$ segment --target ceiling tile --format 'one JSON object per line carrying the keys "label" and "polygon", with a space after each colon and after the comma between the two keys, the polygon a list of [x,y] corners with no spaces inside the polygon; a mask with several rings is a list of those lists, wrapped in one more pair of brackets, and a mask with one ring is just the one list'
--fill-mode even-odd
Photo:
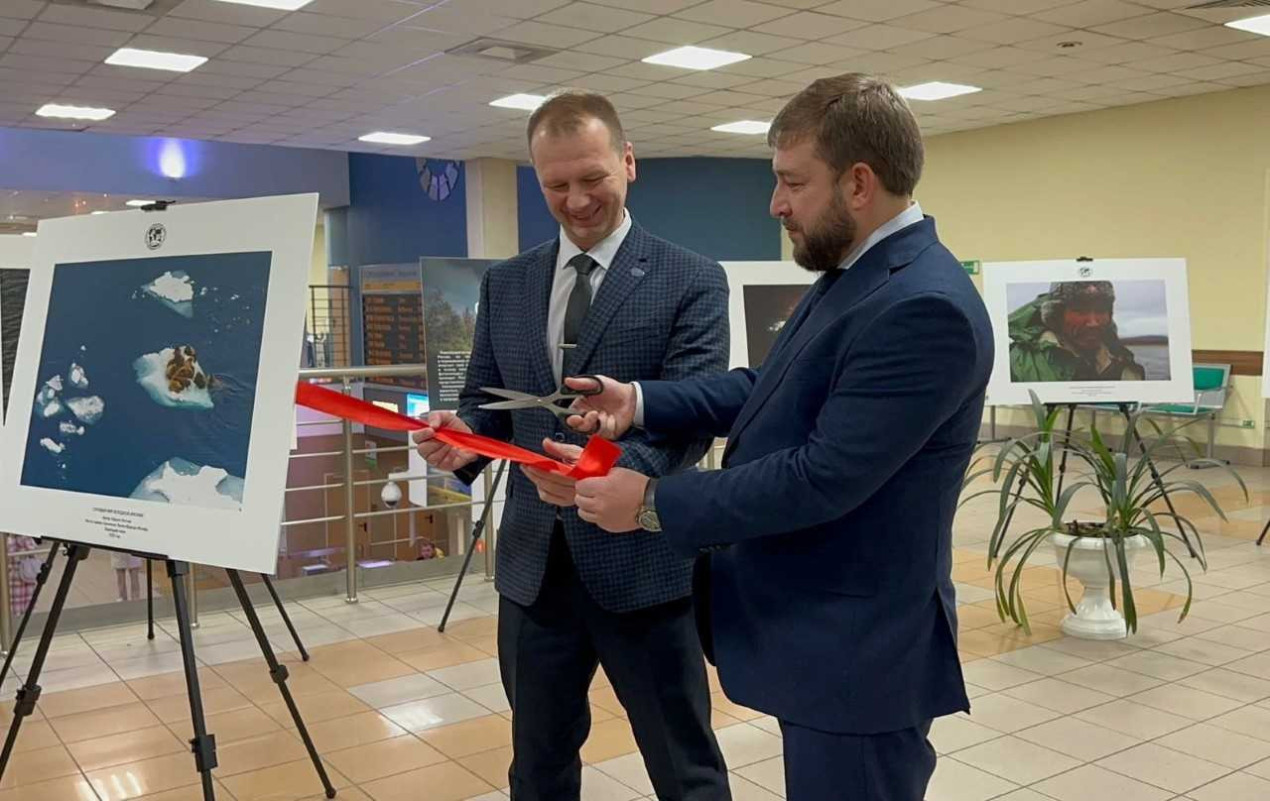
{"label": "ceiling tile", "polygon": [[1257,40],[1258,35],[1222,26],[1208,27],[1152,39],[1149,43],[1183,50],[1197,50]]}
{"label": "ceiling tile", "polygon": [[865,26],[867,22],[815,12],[800,12],[752,27],[754,31],[775,35],[816,40]]}
{"label": "ceiling tile", "polygon": [[978,9],[1020,15],[1028,15],[1062,6],[1074,4],[1080,0],[961,0],[961,5]]}
{"label": "ceiling tile", "polygon": [[956,63],[994,69],[1001,68],[1037,60],[1038,56],[1037,52],[1011,47],[997,47],[990,50],[954,57],[949,60]]}
{"label": "ceiling tile", "polygon": [[1187,78],[1165,74],[1156,74],[1144,77],[1112,82],[1112,85],[1118,86],[1128,90],[1139,91],[1148,91],[1181,85],[1191,82]]}
{"label": "ceiling tile", "polygon": [[571,51],[563,51],[532,62],[538,65],[581,72],[600,72],[613,69],[628,62],[628,59]]}
{"label": "ceiling tile", "polygon": [[1084,60],[1108,64],[1124,63],[1130,61],[1165,57],[1180,52],[1148,42],[1130,42],[1111,47],[1097,48],[1087,50],[1080,48],[1067,51]]}
{"label": "ceiling tile", "polygon": [[1045,37],[1054,37],[1071,33],[1073,29],[1033,19],[1016,17],[962,31],[959,35],[968,39],[980,40],[1002,44],[1012,44]]}
{"label": "ceiling tile", "polygon": [[1217,58],[1229,60],[1247,60],[1270,56],[1270,37],[1259,37],[1255,40],[1207,49],[1199,51]]}
{"label": "ceiling tile", "polygon": [[210,22],[257,27],[265,27],[278,21],[286,16],[287,12],[245,5],[221,2],[217,0],[183,0],[169,14],[174,17],[196,19]]}
{"label": "ceiling tile", "polygon": [[1227,61],[1204,67],[1189,69],[1178,70],[1177,74],[1199,81],[1212,81],[1264,71],[1265,67],[1250,63]]}
{"label": "ceiling tile", "polygon": [[[1108,36],[1085,30],[1083,31],[1046,36],[1017,43],[1015,46],[1031,50],[1055,53],[1070,52],[1077,50],[1082,53],[1095,49],[1130,45],[1128,41],[1121,38]],[[1081,43],[1077,48],[1065,49],[1062,45],[1073,41]]]}
{"label": "ceiling tile", "polygon": [[585,2],[575,2],[537,17],[536,22],[558,25],[604,33],[616,32],[651,20],[653,15]]}
{"label": "ceiling tile", "polygon": [[1202,28],[1212,28],[1210,24],[1202,20],[1183,15],[1161,12],[1119,21],[1092,28],[1097,32],[1129,39],[1145,39],[1179,33]]}
{"label": "ceiling tile", "polygon": [[202,40],[232,44],[237,43],[258,32],[258,28],[236,25],[230,25],[187,19],[168,17],[157,21],[145,30],[148,35],[163,35],[187,39]]}
{"label": "ceiling tile", "polygon": [[[272,29],[311,35],[347,38],[368,36],[383,29],[385,25],[382,21],[371,19],[355,19],[319,14],[297,12],[288,15],[272,26]],[[411,20],[411,24],[418,26],[426,14]],[[506,24],[511,24],[514,20],[509,19]]]}
{"label": "ceiling tile", "polygon": [[667,82],[655,82],[629,91],[633,94],[670,100],[677,100],[707,94],[711,90],[686,85]]}
{"label": "ceiling tile", "polygon": [[872,25],[828,38],[826,42],[866,50],[884,50],[931,38],[936,34],[903,28],[887,24]]}
{"label": "ceiling tile", "polygon": [[1270,83],[1270,71],[1264,72],[1225,78],[1216,81],[1224,85],[1240,87],[1253,86],[1261,85]]}
{"label": "ceiling tile", "polygon": [[220,55],[221,58],[240,61],[295,67],[313,60],[313,54],[290,51],[240,45],[227,50]]}
{"label": "ceiling tile", "polygon": [[349,39],[301,34],[275,30],[264,30],[243,41],[246,46],[321,55],[328,54],[349,43]]}
{"label": "ceiling tile", "polygon": [[729,28],[668,18],[661,18],[626,30],[623,35],[679,45],[695,44],[711,38],[715,38],[731,32]]}
{"label": "ceiling tile", "polygon": [[676,18],[699,22],[709,22],[726,24],[738,28],[748,28],[788,15],[791,11],[764,3],[752,2],[748,0],[708,0],[702,4],[693,6],[674,15]]}
{"label": "ceiling tile", "polygon": [[630,78],[624,78],[616,75],[602,74],[597,73],[583,76],[572,81],[573,85],[579,88],[602,92],[620,92],[629,91],[635,88],[646,85],[647,82]]}
{"label": "ceiling tile", "polygon": [[644,39],[639,39],[622,36],[607,36],[578,45],[572,50],[606,56],[617,57],[629,60],[639,60],[666,50],[665,44]]}
{"label": "ceiling tile", "polygon": [[200,72],[211,74],[222,74],[243,77],[252,77],[262,79],[274,78],[288,72],[291,68],[284,66],[261,64],[227,60],[222,58],[216,58],[199,68]]}
{"label": "ceiling tile", "polygon": [[564,49],[598,37],[595,32],[555,25],[551,25],[530,21],[526,21],[500,31],[498,38],[510,41]]}
{"label": "ceiling tile", "polygon": [[754,55],[772,54],[780,57],[786,57],[782,54],[806,47],[806,43],[802,40],[747,31],[737,31],[701,42],[700,46]]}
{"label": "ceiling tile", "polygon": [[23,38],[114,47],[119,47],[131,37],[130,32],[105,29],[45,23],[37,21],[29,24],[23,34]]}
{"label": "ceiling tile", "polygon": [[819,13],[823,13],[872,22],[881,22],[920,12],[938,8],[940,3],[929,0],[840,0],[814,9]]}
{"label": "ceiling tile", "polygon": [[991,48],[990,44],[953,36],[943,35],[895,47],[889,48],[891,52],[934,60],[945,60],[976,53],[980,53]]}
{"label": "ceiling tile", "polygon": [[952,33],[980,26],[998,23],[1006,19],[1006,15],[957,6],[948,5],[902,17],[892,21],[893,25],[935,33]]}
{"label": "ceiling tile", "polygon": [[886,74],[892,71],[920,65],[927,61],[919,57],[887,52],[868,53],[835,65],[838,74],[850,71]]}
{"label": "ceiling tile", "polygon": [[651,81],[669,80],[684,74],[686,70],[660,65],[635,62],[622,65],[605,71],[620,76]]}
{"label": "ceiling tile", "polygon": [[96,65],[92,62],[87,62],[61,58],[48,58],[37,56],[8,53],[0,57],[0,66],[9,67],[17,69],[25,69],[72,74],[82,74]]}
{"label": "ceiling tile", "polygon": [[719,68],[724,73],[751,76],[755,78],[777,78],[805,68],[805,65],[768,58],[756,58]]}
{"label": "ceiling tile", "polygon": [[133,32],[142,30],[153,21],[153,17],[146,15],[59,4],[49,5],[38,18],[44,22],[86,26]]}
{"label": "ceiling tile", "polygon": [[674,79],[672,82],[709,89],[728,89],[755,82],[754,76],[729,74],[716,71],[701,71],[690,73]]}
{"label": "ceiling tile", "polygon": [[1193,52],[1186,52],[1164,57],[1130,62],[1125,64],[1126,67],[1152,72],[1182,73],[1187,70],[1234,62],[1224,62],[1219,59]]}
{"label": "ceiling tile", "polygon": [[659,15],[672,14],[698,4],[703,0],[592,0],[592,2],[603,5],[616,7]]}
{"label": "ceiling tile", "polygon": [[46,3],[32,0],[8,0],[0,5],[0,17],[23,19],[33,19],[45,7]]}
{"label": "ceiling tile", "polygon": [[769,79],[746,84],[742,88],[744,92],[771,97],[784,97],[796,94],[805,88],[806,84],[782,80]]}
{"label": "ceiling tile", "polygon": [[814,43],[806,43],[797,47],[770,54],[783,60],[803,64],[830,64],[856,57],[868,52],[858,48],[852,48],[826,43],[818,42]]}
{"label": "ceiling tile", "polygon": [[135,48],[166,52],[199,55],[210,59],[224,52],[228,48],[225,43],[195,40],[164,36],[141,34],[131,38],[127,45]]}
{"label": "ceiling tile", "polygon": [[523,80],[540,82],[546,84],[561,84],[570,83],[582,75],[581,71],[553,67],[536,64],[523,64],[510,67],[501,74]]}
{"label": "ceiling tile", "polygon": [[[571,0],[516,0],[512,2],[505,0],[451,0],[448,4],[466,12],[475,11],[489,13],[498,13],[511,15],[526,19],[538,16],[568,4]],[[431,0],[418,5],[432,5]]]}
{"label": "ceiling tile", "polygon": [[112,47],[105,47],[67,42],[59,42],[22,38],[10,43],[7,52],[50,58],[65,58],[84,61],[102,62],[118,48]]}
{"label": "ceiling tile", "polygon": [[495,35],[503,29],[518,24],[519,20],[508,16],[467,12],[448,6],[434,6],[408,20],[408,25],[452,33],[472,35]]}
{"label": "ceiling tile", "polygon": [[1072,58],[1060,57],[1053,57],[1026,62],[1015,65],[1010,69],[1022,73],[1049,77],[1063,75],[1070,75],[1087,72],[1097,66],[1089,62]]}
{"label": "ceiling tile", "polygon": [[1138,16],[1142,16],[1143,10],[1141,6],[1115,0],[1085,0],[1077,3],[1050,10],[1037,13],[1036,17],[1041,20],[1076,28],[1088,28]]}

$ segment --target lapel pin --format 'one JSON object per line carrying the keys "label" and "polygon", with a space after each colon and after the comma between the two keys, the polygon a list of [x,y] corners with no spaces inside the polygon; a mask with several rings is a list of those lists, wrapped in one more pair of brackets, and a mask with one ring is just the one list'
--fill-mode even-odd
{"label": "lapel pin", "polygon": [[645,275],[645,271],[637,267],[636,268],[632,268],[631,273],[633,277],[637,278],[641,278]]}

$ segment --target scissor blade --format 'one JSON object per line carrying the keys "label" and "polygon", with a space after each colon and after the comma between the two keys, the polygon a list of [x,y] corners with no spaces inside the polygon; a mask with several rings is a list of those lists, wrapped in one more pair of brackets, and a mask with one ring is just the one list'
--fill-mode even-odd
{"label": "scissor blade", "polygon": [[541,408],[540,404],[533,400],[506,400],[508,401],[493,402],[479,405],[479,408],[487,410],[510,410],[534,408]]}
{"label": "scissor blade", "polygon": [[534,400],[535,396],[522,392],[496,387],[481,387],[480,389],[483,393],[497,397],[513,400],[524,401]]}

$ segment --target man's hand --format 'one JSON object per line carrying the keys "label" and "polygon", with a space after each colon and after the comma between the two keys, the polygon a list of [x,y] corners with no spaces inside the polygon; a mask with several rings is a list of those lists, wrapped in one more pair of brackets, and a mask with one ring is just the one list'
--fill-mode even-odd
{"label": "man's hand", "polygon": [[429,427],[412,433],[412,438],[419,453],[430,466],[442,470],[452,472],[470,464],[478,458],[477,454],[442,443],[435,439],[435,431],[442,428],[471,434],[471,428],[451,411],[438,411],[428,414],[427,421]]}
{"label": "man's hand", "polygon": [[[579,397],[572,402],[571,409],[578,413],[566,419],[567,424],[576,431],[589,434],[596,434],[610,440],[617,440],[633,426],[636,408],[636,391],[633,384],[625,384],[603,376],[599,376],[603,391],[596,395]],[[590,379],[568,378],[564,381],[567,387],[577,390],[586,389],[594,385]]]}
{"label": "man's hand", "polygon": [[[541,470],[524,465],[520,468],[536,487],[540,498],[543,502],[560,507],[571,507],[575,505],[575,494],[576,480],[560,474]],[[550,439],[543,439],[543,448],[548,456],[571,465],[576,463],[582,451],[580,447],[574,445],[557,443]]]}
{"label": "man's hand", "polygon": [[612,533],[628,532],[640,529],[635,517],[643,500],[649,478],[639,473],[623,468],[615,468],[606,477],[585,479],[576,484],[576,501],[580,518]]}

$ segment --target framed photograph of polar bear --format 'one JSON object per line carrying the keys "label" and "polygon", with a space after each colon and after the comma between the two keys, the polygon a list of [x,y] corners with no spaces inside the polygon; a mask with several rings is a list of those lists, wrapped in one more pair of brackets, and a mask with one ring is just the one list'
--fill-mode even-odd
{"label": "framed photograph of polar bear", "polygon": [[203,564],[267,573],[274,572],[293,419],[294,395],[317,202],[316,194],[173,206],[162,212],[133,211],[43,221],[36,242],[6,424],[0,443],[0,530],[69,540]]}

